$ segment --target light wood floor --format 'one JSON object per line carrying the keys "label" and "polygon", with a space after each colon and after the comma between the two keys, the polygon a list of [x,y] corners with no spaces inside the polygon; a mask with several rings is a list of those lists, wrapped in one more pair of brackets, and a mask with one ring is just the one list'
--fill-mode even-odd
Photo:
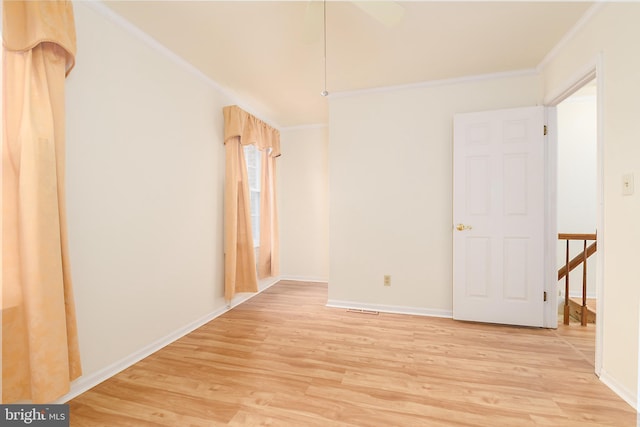
{"label": "light wood floor", "polygon": [[559,331],[457,322],[449,319],[387,314],[363,314],[325,307],[328,286],[322,284],[282,282],[69,402],[72,426],[353,426],[636,426],[636,413],[593,375],[592,327],[561,326]]}

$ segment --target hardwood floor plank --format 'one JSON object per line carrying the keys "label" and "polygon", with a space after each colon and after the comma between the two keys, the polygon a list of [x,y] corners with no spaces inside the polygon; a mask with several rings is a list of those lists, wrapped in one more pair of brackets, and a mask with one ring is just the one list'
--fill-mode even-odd
{"label": "hardwood floor plank", "polygon": [[502,414],[491,412],[490,424],[485,414],[478,414],[478,410],[464,402],[447,402],[439,397],[433,398],[425,396],[384,391],[376,387],[351,386],[347,387],[311,387],[308,394],[315,397],[338,402],[350,402],[354,405],[349,413],[350,418],[356,417],[363,422],[357,425],[429,425],[436,422],[447,422],[451,425],[505,425],[515,426],[525,425],[529,422],[528,415],[511,414],[505,418]]}
{"label": "hardwood floor plank", "polygon": [[458,322],[451,319],[381,313],[374,315],[326,307],[327,284],[281,282],[69,402],[72,426],[417,426],[618,426],[636,426],[635,411],[598,380],[593,371],[594,327],[563,325],[555,330]]}
{"label": "hardwood floor plank", "polygon": [[[73,413],[70,419],[71,425],[80,425],[88,427],[120,426],[125,427],[157,427],[158,423],[137,418],[133,416],[119,413],[120,409],[115,410],[104,407],[104,401],[93,403],[90,397],[83,403],[75,403]],[[126,408],[132,412],[132,407]],[[113,405],[115,409],[119,405]]]}

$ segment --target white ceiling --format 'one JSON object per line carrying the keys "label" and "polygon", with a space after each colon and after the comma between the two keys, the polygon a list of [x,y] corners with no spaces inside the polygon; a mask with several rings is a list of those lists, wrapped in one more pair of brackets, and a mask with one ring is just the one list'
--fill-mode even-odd
{"label": "white ceiling", "polygon": [[[402,19],[395,26],[386,25],[351,2],[330,0],[327,5],[327,88],[330,93],[408,84],[428,81],[535,68],[549,52],[576,23],[592,4],[588,2],[434,2],[397,2],[405,10]],[[282,127],[326,123],[328,119],[327,99],[320,96],[323,86],[322,3],[302,1],[106,1],[107,6],[234,94],[241,103],[264,115],[264,119]]]}

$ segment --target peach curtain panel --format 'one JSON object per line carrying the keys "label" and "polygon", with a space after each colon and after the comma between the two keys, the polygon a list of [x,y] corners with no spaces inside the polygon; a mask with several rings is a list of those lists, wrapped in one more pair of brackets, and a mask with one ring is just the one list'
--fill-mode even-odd
{"label": "peach curtain panel", "polygon": [[29,400],[37,404],[51,402],[69,391],[71,381],[81,375],[80,359],[68,253],[65,204],[65,94],[64,89],[65,77],[74,65],[75,49],[75,31],[72,3],[64,1],[9,1],[3,0],[3,126],[2,167],[3,212],[2,223],[2,403]]}
{"label": "peach curtain panel", "polygon": [[260,207],[260,244],[258,254],[258,277],[261,278],[271,277],[279,275],[279,242],[277,209],[275,185],[276,181],[276,157],[272,156],[273,151],[265,149],[262,153],[262,169]]}
{"label": "peach curtain panel", "polygon": [[225,300],[230,301],[237,292],[258,292],[257,278],[258,274],[252,237],[248,179],[243,146],[254,144],[263,154],[263,174],[261,188],[266,194],[261,194],[261,235],[259,252],[260,266],[260,277],[274,276],[278,269],[278,254],[277,217],[275,203],[275,158],[280,155],[280,132],[237,106],[228,106],[223,108],[224,120],[224,139],[226,155],[225,196]]}

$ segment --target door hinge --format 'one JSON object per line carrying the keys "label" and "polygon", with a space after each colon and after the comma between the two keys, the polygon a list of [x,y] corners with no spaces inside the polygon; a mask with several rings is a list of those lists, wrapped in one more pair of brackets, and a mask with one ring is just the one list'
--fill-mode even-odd
{"label": "door hinge", "polygon": [[543,293],[543,301],[546,302],[547,300],[547,293],[545,290]]}
{"label": "door hinge", "polygon": [[548,130],[547,125],[544,125],[543,129],[543,133],[545,137],[548,133]]}

